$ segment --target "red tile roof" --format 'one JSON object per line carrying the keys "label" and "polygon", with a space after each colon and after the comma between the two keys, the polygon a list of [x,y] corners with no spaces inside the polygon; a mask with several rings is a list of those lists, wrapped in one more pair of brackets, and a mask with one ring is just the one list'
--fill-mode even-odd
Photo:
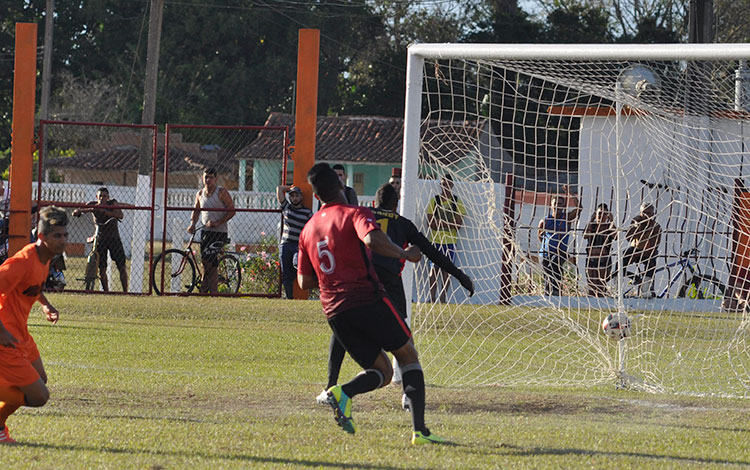
{"label": "red tile roof", "polygon": [[[404,118],[368,116],[319,116],[317,120],[316,159],[322,161],[360,162],[397,164],[402,161],[403,131]],[[484,123],[480,121],[443,121],[432,120],[422,123],[423,148],[428,151],[432,159],[442,160],[462,158],[467,151],[478,151],[479,134]],[[237,159],[280,159],[282,155],[282,137],[280,132],[261,131],[256,140],[236,154]],[[265,126],[288,126],[290,140],[293,145],[295,136],[293,115],[273,112],[267,119]]]}
{"label": "red tile roof", "polygon": [[[99,150],[93,150],[81,152],[71,157],[50,159],[45,165],[50,168],[72,168],[96,170],[104,170],[135,171],[139,170],[139,149],[134,145],[119,145]],[[227,166],[232,162],[221,158],[214,152],[204,152],[200,154],[196,154],[177,148],[170,148],[170,172],[200,172],[204,166],[215,166],[219,172],[224,173],[231,169]],[[164,165],[164,147],[157,147],[157,171],[163,171]]]}
{"label": "red tile roof", "polygon": [[[323,161],[335,161],[381,163],[400,163],[402,153],[403,118],[364,116],[318,116],[317,121],[316,159]],[[280,146],[281,133],[261,131],[257,139],[235,155],[240,159],[281,159]],[[279,113],[271,113],[265,124],[267,126],[288,126],[292,144],[295,138],[294,115]]]}

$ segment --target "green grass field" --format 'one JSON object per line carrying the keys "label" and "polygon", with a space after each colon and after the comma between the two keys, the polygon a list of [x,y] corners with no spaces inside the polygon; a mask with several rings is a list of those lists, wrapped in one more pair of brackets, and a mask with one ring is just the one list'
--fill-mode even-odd
{"label": "green grass field", "polygon": [[[432,430],[452,441],[450,445],[411,447],[409,415],[400,409],[400,389],[393,386],[354,399],[355,436],[344,433],[334,423],[331,410],[314,403],[324,383],[329,333],[318,302],[257,299],[168,298],[57,294],[49,297],[62,313],[59,325],[48,325],[36,308],[30,323],[47,368],[52,398],[44,408],[23,408],[7,421],[12,434],[22,445],[0,447],[0,462],[8,468],[126,468],[130,469],[239,468],[472,469],[495,468],[713,468],[750,467],[750,400],[653,395],[617,390],[610,385],[592,388],[490,387],[452,388],[427,385],[427,421]],[[359,371],[347,358],[341,378],[349,378]],[[424,370],[429,385],[430,369]]]}

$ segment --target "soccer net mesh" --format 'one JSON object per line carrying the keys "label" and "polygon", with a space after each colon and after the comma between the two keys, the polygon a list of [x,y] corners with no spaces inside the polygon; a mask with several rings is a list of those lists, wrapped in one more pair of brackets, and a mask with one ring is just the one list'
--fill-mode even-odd
{"label": "soccer net mesh", "polygon": [[[411,78],[417,66],[422,78],[408,85],[402,212],[439,243],[454,248],[456,264],[474,279],[476,294],[470,299],[455,279],[448,282],[424,260],[406,278],[414,294],[410,322],[428,380],[441,386],[507,385],[586,386],[615,383],[647,391],[703,395],[750,396],[749,316],[744,304],[748,293],[750,255],[745,244],[750,236],[750,194],[744,186],[750,163],[750,75],[742,56],[699,61],[700,54],[639,59],[636,54],[614,54],[619,60],[579,59],[548,53],[549,59],[504,59],[502,53],[444,53],[444,47],[426,45],[410,55]],[[601,322],[610,314],[631,322],[627,338],[621,341],[604,333]]]}

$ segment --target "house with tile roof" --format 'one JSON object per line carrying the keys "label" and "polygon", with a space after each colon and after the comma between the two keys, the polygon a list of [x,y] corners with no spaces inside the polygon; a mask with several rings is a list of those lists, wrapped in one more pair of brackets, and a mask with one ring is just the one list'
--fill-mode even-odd
{"label": "house with tile roof", "polygon": [[[77,151],[73,156],[51,159],[45,162],[44,172],[52,170],[67,184],[83,184],[136,186],[141,152],[141,133],[124,131],[114,133],[107,139],[94,140],[85,150]],[[169,186],[176,188],[197,188],[201,186],[201,177],[204,166],[215,166],[222,176],[222,185],[231,190],[237,188],[237,174],[236,161],[219,147],[191,142],[184,142],[180,133],[171,133],[169,145],[170,150],[169,167]],[[158,134],[157,141],[156,186],[162,188],[164,179],[164,155],[165,149],[164,134]],[[151,152],[153,148],[149,145],[146,151]]]}
{"label": "house with tile roof", "polygon": [[[394,167],[401,167],[403,146],[403,118],[368,116],[319,116],[317,120],[316,161],[344,165],[348,178],[347,184],[353,187],[359,195],[372,196],[380,185],[388,180]],[[455,173],[473,179],[478,174],[487,174],[499,183],[502,161],[513,163],[489,131],[488,120],[451,122],[434,120],[425,122],[422,127],[423,139],[422,177],[437,177],[448,168]],[[263,182],[280,180],[283,156],[279,151],[279,134],[261,131],[255,140],[236,154],[239,170],[239,186],[247,190],[272,191],[272,187],[264,187]],[[288,126],[290,141],[294,142],[294,115],[271,112],[264,126]],[[291,181],[293,173],[293,153],[287,169],[287,181]],[[484,172],[478,167],[487,168]]]}

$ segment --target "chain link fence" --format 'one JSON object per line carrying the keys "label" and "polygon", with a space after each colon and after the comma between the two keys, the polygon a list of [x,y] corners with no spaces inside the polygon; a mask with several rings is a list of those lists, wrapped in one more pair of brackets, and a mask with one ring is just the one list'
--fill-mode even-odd
{"label": "chain link fence", "polygon": [[[156,126],[52,121],[40,121],[39,156],[33,197],[36,208],[53,205],[65,208],[70,216],[68,248],[62,264],[65,284],[50,287],[77,292],[149,293],[155,288],[158,293],[181,295],[199,292],[203,273],[200,257],[200,232],[189,246],[190,235],[187,231],[197,192],[203,186],[202,175],[204,167],[217,168],[219,185],[228,190],[237,211],[228,224],[229,243],[223,249],[232,266],[220,266],[220,285],[218,295],[248,295],[280,297],[281,289],[278,249],[282,220],[275,187],[287,181],[288,136],[287,127],[167,125],[165,134],[158,134]],[[189,280],[190,270],[174,275],[183,261],[165,253],[168,249],[188,252],[196,271]],[[107,188],[109,201],[101,196],[100,188]],[[167,265],[166,280],[162,278],[162,267]],[[155,263],[158,258],[170,263]]]}

